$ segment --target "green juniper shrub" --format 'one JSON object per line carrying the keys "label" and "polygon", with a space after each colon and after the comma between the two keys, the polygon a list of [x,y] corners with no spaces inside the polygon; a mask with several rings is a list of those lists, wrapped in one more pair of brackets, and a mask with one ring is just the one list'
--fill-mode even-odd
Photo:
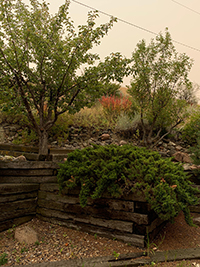
{"label": "green juniper shrub", "polygon": [[169,159],[163,159],[157,152],[149,150],[143,147],[137,147],[130,145],[118,146],[114,145],[104,146],[93,145],[93,147],[88,147],[81,150],[76,150],[68,154],[67,160],[60,167],[58,174],[58,180],[60,191],[67,188],[69,190],[77,186],[81,187],[79,196],[81,206],[85,207],[90,196],[93,199],[101,198],[104,193],[107,193],[114,197],[118,197],[131,192],[140,192],[144,194],[146,199],[153,209],[162,220],[173,220],[178,215],[181,210],[184,212],[186,222],[190,225],[193,225],[189,210],[189,205],[193,205],[197,204],[198,200],[195,194],[198,190],[192,187],[190,182],[180,163],[174,163]]}

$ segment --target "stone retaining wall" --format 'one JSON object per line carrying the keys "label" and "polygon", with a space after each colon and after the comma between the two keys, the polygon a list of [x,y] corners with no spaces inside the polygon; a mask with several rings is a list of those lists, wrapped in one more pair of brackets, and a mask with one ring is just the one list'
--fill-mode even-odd
{"label": "stone retaining wall", "polygon": [[103,198],[96,200],[89,199],[88,204],[85,208],[81,207],[79,201],[79,189],[74,189],[61,195],[59,192],[56,174],[57,174],[58,164],[51,162],[0,162],[0,206],[1,210],[0,223],[0,231],[8,229],[15,225],[23,223],[32,219],[35,215],[42,220],[57,224],[63,225],[71,228],[116,239],[141,247],[145,247],[145,240],[148,232],[151,238],[155,236],[162,226],[164,222],[157,218],[156,214],[152,211],[142,195],[129,194],[128,196],[118,199],[113,199],[104,194]]}

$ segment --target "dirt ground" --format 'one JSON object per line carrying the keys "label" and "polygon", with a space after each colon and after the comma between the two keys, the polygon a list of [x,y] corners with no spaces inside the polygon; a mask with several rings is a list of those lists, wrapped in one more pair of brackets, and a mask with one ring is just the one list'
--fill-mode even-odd
{"label": "dirt ground", "polygon": [[[33,263],[57,261],[70,259],[114,255],[145,251],[145,249],[138,248],[118,241],[105,238],[96,235],[92,235],[60,226],[41,221],[36,218],[25,224],[35,229],[38,233],[38,241],[34,244],[30,245],[18,243],[14,238],[14,228],[0,233],[0,263],[1,261],[1,256],[6,252],[8,261],[4,266],[24,265]],[[186,224],[182,212],[176,219],[174,224],[168,223],[162,230],[154,241],[150,244],[149,251],[152,254],[155,250],[164,251],[182,248],[191,248],[200,247],[200,227],[191,227]],[[186,267],[193,266],[200,267],[200,260],[194,260],[190,261],[184,260],[181,262],[166,262],[158,264],[152,262],[151,266],[169,266]]]}

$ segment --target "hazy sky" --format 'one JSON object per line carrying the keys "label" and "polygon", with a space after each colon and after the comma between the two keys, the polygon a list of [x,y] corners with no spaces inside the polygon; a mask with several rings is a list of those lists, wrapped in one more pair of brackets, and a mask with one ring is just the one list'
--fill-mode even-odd
{"label": "hazy sky", "polygon": [[[199,52],[175,43],[176,50],[180,53],[186,53],[190,58],[194,59],[194,64],[189,76],[192,81],[200,85],[200,1],[198,0],[178,0],[174,2],[173,0],[92,0],[76,0],[82,3],[131,23],[150,31],[157,33],[162,32],[163,34],[167,26],[173,40],[177,41],[189,46],[199,49]],[[94,51],[99,53],[102,60],[112,52],[118,52],[127,57],[131,57],[132,52],[135,50],[137,44],[140,40],[145,39],[147,43],[156,36],[145,31],[118,21],[110,31],[107,36],[102,39],[101,45],[95,48]],[[89,9],[81,5],[71,1],[69,12],[69,15],[74,22],[74,25],[86,24],[87,14]],[[50,5],[50,9],[52,13],[58,11],[58,7],[64,3],[64,0],[47,0]],[[99,23],[104,23],[108,21],[109,17],[100,13]],[[196,13],[176,3],[177,2],[190,8],[197,12]],[[124,85],[129,84],[129,79],[125,79]],[[29,0],[23,0],[24,2],[29,3]]]}

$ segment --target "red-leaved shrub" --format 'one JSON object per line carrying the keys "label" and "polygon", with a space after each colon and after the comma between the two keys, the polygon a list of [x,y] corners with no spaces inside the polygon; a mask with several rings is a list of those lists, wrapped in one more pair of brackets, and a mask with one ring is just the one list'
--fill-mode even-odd
{"label": "red-leaved shrub", "polygon": [[102,106],[106,116],[108,116],[111,118],[116,119],[123,111],[123,113],[127,113],[130,111],[132,103],[128,96],[116,96],[112,95],[110,96],[101,96],[103,97],[99,100]]}

